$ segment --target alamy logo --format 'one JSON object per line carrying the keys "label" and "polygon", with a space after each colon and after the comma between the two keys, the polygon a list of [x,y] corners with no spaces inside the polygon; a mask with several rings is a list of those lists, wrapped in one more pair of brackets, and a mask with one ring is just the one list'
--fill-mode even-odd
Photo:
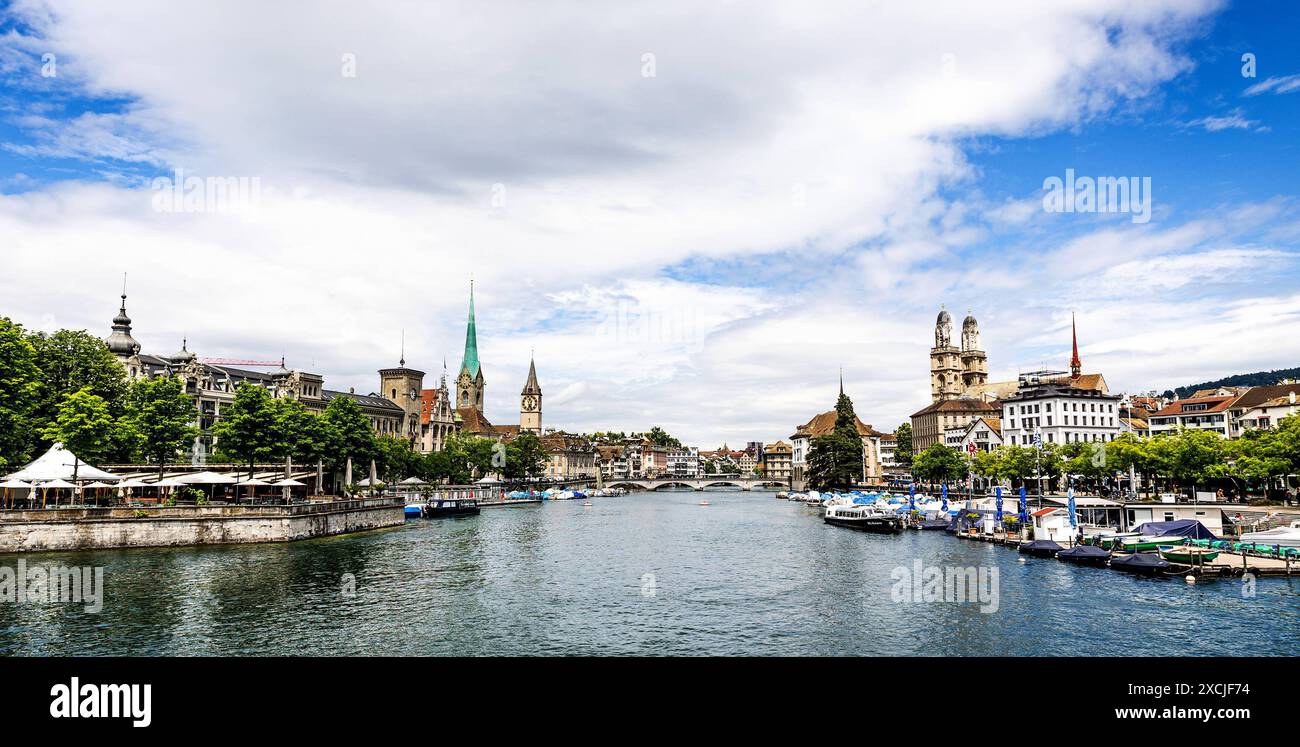
{"label": "alamy logo", "polygon": [[1000,594],[999,571],[998,567],[945,567],[924,565],[921,559],[916,559],[912,567],[900,566],[892,570],[891,577],[894,582],[891,592],[891,600],[901,604],[929,604],[938,603],[978,605],[979,611],[986,614],[996,613],[1000,606]]}
{"label": "alamy logo", "polygon": [[1098,177],[1076,176],[1074,169],[1066,169],[1065,178],[1053,176],[1044,180],[1043,188],[1046,192],[1043,198],[1043,207],[1046,212],[1063,213],[1129,213],[1134,224],[1145,224],[1151,219],[1151,177]]}
{"label": "alamy logo", "polygon": [[83,603],[85,612],[95,614],[102,611],[104,580],[104,567],[33,566],[29,568],[25,559],[18,559],[16,567],[0,566],[0,603],[31,604]]}
{"label": "alamy logo", "polygon": [[133,727],[148,727],[151,723],[151,685],[123,684],[80,684],[78,677],[72,677],[69,684],[56,684],[49,690],[53,699],[50,706],[51,718],[133,718]]}

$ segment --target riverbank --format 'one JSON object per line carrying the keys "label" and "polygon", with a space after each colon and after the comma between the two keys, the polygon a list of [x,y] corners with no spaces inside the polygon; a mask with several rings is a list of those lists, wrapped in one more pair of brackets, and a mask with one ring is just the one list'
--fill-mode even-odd
{"label": "riverbank", "polygon": [[90,550],[140,547],[163,547],[286,542],[399,526],[405,522],[403,501],[391,497],[325,501],[286,505],[184,506],[152,508],[94,508],[0,511],[0,553]]}

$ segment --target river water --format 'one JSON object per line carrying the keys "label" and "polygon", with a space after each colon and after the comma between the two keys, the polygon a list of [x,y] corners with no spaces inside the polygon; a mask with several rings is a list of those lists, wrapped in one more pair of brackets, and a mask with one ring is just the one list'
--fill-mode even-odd
{"label": "river water", "polygon": [[[1146,579],[1044,559],[1024,559],[1013,550],[930,531],[878,536],[824,525],[817,510],[758,492],[682,492],[608,498],[489,509],[470,519],[408,521],[406,527],[288,544],[24,555],[27,566],[103,566],[103,611],[91,615],[78,604],[0,603],[0,655],[32,655],[1295,655],[1300,653],[1300,578],[1261,578],[1251,594],[1239,580]],[[917,599],[904,575],[922,568],[975,568],[987,603]],[[0,566],[16,567],[18,556],[0,556]]]}

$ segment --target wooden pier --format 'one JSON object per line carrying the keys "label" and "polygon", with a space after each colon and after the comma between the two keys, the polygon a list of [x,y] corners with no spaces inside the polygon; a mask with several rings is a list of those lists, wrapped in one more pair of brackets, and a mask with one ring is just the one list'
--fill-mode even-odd
{"label": "wooden pier", "polygon": [[[1248,573],[1258,576],[1300,576],[1300,560],[1228,551],[1221,551],[1216,559],[1200,565],[1190,566],[1175,564],[1176,575],[1238,576]],[[1018,536],[959,533],[955,537],[968,540],[993,543],[1018,550],[1022,540]]]}

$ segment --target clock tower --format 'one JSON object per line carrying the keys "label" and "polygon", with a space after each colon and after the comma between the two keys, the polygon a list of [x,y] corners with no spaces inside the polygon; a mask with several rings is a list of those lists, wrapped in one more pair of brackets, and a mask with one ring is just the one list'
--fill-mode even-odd
{"label": "clock tower", "polygon": [[403,410],[404,415],[401,435],[410,441],[419,438],[421,431],[422,396],[424,372],[406,367],[404,351],[397,368],[380,369],[380,395],[392,402]]}
{"label": "clock tower", "polygon": [[521,433],[527,432],[540,436],[542,432],[542,392],[537,380],[534,362],[530,358],[530,367],[526,383],[521,393],[520,428]]}

